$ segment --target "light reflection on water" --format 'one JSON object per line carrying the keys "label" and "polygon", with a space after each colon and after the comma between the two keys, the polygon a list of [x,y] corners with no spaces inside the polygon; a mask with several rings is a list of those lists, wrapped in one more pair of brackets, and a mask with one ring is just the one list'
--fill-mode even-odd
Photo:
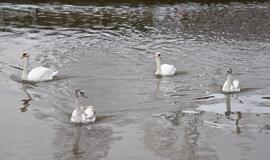
{"label": "light reflection on water", "polygon": [[[20,4],[0,3],[0,82],[3,86],[1,99],[8,107],[0,115],[6,121],[2,121],[3,131],[0,136],[5,136],[4,144],[11,144],[12,150],[4,150],[0,157],[9,158],[27,157],[27,159],[36,159],[44,154],[39,153],[32,155],[37,147],[35,142],[29,141],[26,148],[23,139],[39,139],[37,142],[44,147],[48,159],[114,159],[126,158],[131,159],[145,158],[152,159],[221,159],[233,147],[238,153],[231,154],[232,158],[249,158],[254,156],[265,157],[268,151],[258,146],[265,146],[268,142],[261,139],[268,138],[269,128],[269,99],[261,99],[269,94],[270,69],[269,64],[269,2],[261,3],[200,4],[196,3],[188,3],[168,5],[110,6],[94,5],[80,6],[63,4]],[[31,55],[31,67],[41,65],[60,70],[59,79],[32,87],[12,79],[10,75],[20,76],[20,72],[8,65],[20,66],[19,56],[22,50],[28,50]],[[74,106],[73,93],[78,88],[85,90],[89,98],[81,103],[96,106],[98,116],[114,116],[93,126],[74,126],[68,123]],[[237,97],[220,94],[220,87],[226,77],[225,73],[228,67],[233,68],[244,89]],[[162,52],[162,62],[174,64],[179,72],[176,76],[158,78],[153,75],[155,70],[154,53],[157,51]],[[198,114],[185,114],[184,110],[203,110]],[[21,130],[23,136],[17,137],[16,130],[10,129],[11,125]],[[34,129],[45,134],[41,139],[38,134],[30,134]],[[19,118],[19,123],[14,119],[7,121],[9,114]],[[151,114],[160,114],[166,117],[152,117]],[[13,139],[5,135],[12,130]],[[20,111],[22,98],[24,114]],[[211,98],[197,100],[207,95]],[[134,154],[134,150],[140,151],[140,155]],[[223,143],[229,146],[223,150]],[[23,152],[18,146],[24,146]]]}

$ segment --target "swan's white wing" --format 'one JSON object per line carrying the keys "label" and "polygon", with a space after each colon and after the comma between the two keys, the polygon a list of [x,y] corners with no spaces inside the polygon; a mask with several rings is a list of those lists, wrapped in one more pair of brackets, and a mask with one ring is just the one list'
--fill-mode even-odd
{"label": "swan's white wing", "polygon": [[234,80],[232,84],[233,88],[233,89],[235,92],[239,92],[240,90],[240,85],[238,80]]}
{"label": "swan's white wing", "polygon": [[229,84],[228,81],[225,82],[222,88],[222,91],[225,92],[240,92],[240,88],[239,81],[238,80],[234,80],[233,82]]}
{"label": "swan's white wing", "polygon": [[51,69],[43,67],[37,67],[33,69],[33,71],[32,69],[28,75],[28,79],[31,81],[45,81],[53,79],[53,77],[59,72],[57,71],[55,72]]}
{"label": "swan's white wing", "polygon": [[93,107],[94,106],[83,107],[85,106],[80,106],[80,108],[76,108],[72,113],[72,115],[70,121],[74,123],[84,123],[82,124],[92,123],[96,121],[96,112]]}
{"label": "swan's white wing", "polygon": [[162,66],[161,64],[161,71],[162,75],[166,76],[173,75],[175,74],[176,68],[172,65],[167,64],[163,64]]}

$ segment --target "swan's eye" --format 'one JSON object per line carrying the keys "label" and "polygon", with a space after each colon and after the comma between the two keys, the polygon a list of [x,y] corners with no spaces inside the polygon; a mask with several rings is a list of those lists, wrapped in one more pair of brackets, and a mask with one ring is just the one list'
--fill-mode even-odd
{"label": "swan's eye", "polygon": [[160,57],[160,54],[157,54],[158,57]]}
{"label": "swan's eye", "polygon": [[27,55],[27,53],[23,53],[23,55],[21,56],[26,57]]}

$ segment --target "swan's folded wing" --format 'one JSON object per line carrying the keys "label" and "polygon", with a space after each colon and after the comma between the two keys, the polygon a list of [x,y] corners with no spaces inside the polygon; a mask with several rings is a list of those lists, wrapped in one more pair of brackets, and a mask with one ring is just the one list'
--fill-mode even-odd
{"label": "swan's folded wing", "polygon": [[75,109],[72,113],[72,115],[70,121],[74,123],[80,123],[82,120],[81,114],[79,113],[77,109]]}
{"label": "swan's folded wing", "polygon": [[54,74],[53,70],[49,69],[50,68],[41,67],[37,67],[33,69],[33,71],[32,69],[28,75],[28,79],[31,81],[44,81],[53,79],[54,75]]}
{"label": "swan's folded wing", "polygon": [[176,68],[172,65],[167,64],[163,64],[162,66],[161,64],[161,69],[162,75],[174,75],[176,70]]}

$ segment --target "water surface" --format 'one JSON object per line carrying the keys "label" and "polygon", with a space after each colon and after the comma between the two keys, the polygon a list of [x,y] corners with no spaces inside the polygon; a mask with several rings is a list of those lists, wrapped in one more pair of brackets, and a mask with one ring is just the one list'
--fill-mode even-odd
{"label": "water surface", "polygon": [[[116,4],[107,4],[59,2],[34,3],[6,1],[0,3],[0,102],[1,132],[0,159],[91,159],[95,160],[100,159],[168,159],[172,160],[181,159],[264,159],[269,156],[270,104],[269,96],[270,68],[270,21],[269,2],[249,2],[241,3],[229,2],[225,4],[213,3],[184,3]],[[45,66],[59,70],[60,79],[54,81],[35,84],[23,84],[17,81],[22,71],[9,66],[21,66],[20,55],[25,49],[31,54],[31,66]],[[74,90],[78,88],[83,89],[89,98],[81,100],[83,104],[90,104],[95,106],[100,119],[95,125],[74,126],[68,122],[74,107]],[[219,91],[226,77],[225,73],[228,67],[233,68],[234,77],[241,81],[242,92],[234,95],[224,95]],[[174,77],[154,77],[155,66],[154,55],[157,50],[161,53],[163,62],[174,64],[178,71]]]}

